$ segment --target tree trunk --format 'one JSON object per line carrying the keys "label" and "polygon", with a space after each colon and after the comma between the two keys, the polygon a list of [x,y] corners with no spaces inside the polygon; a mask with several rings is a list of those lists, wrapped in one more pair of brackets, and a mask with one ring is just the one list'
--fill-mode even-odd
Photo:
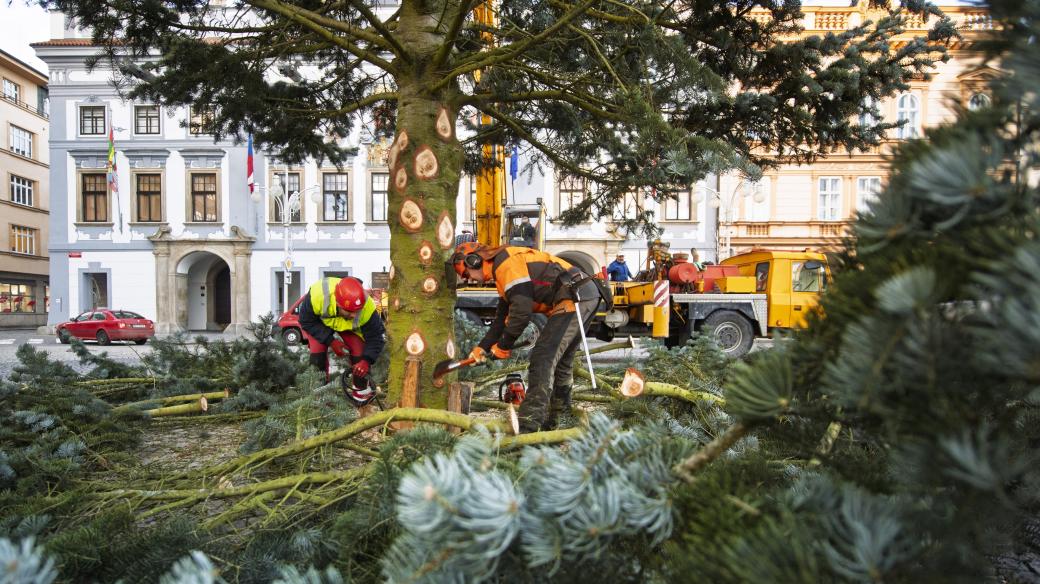
{"label": "tree trunk", "polygon": [[433,24],[443,13],[434,3],[406,2],[402,4],[399,31],[408,31],[398,38],[410,53],[411,63],[397,63],[404,69],[397,79],[398,98],[396,135],[387,160],[390,175],[389,220],[391,235],[391,268],[389,294],[388,350],[390,358],[388,396],[390,403],[399,404],[404,388],[406,359],[411,355],[421,362],[417,388],[420,407],[445,409],[447,404],[448,384],[434,387],[432,377],[435,363],[444,359],[457,358],[453,322],[455,294],[445,277],[445,263],[453,252],[456,214],[456,199],[464,154],[456,135],[457,87],[454,83],[432,95],[428,88],[442,77],[426,66],[442,42]]}

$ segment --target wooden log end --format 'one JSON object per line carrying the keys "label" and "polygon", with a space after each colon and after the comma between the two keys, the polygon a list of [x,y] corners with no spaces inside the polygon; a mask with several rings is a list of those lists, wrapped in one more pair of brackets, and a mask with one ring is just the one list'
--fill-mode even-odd
{"label": "wooden log end", "polygon": [[201,396],[199,400],[200,411],[205,412],[209,411],[208,410],[208,401],[205,396]]}
{"label": "wooden log end", "polygon": [[619,392],[624,396],[628,398],[636,397],[642,394],[645,386],[645,379],[643,374],[635,368],[627,368],[623,379],[619,388]]}
{"label": "wooden log end", "polygon": [[520,429],[518,416],[513,404],[509,404],[508,412],[510,425],[514,435],[520,435]]}

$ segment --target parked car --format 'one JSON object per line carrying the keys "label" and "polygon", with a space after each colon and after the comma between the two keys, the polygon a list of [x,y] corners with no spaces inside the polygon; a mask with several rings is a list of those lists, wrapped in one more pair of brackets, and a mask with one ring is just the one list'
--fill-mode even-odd
{"label": "parked car", "polygon": [[[282,338],[288,345],[303,344],[307,343],[299,323],[299,307],[306,295],[297,299],[286,312],[282,313],[277,322],[278,326],[282,332]],[[387,317],[388,311],[387,295],[383,294],[383,289],[365,289],[366,293],[370,295],[376,303],[380,314],[385,321]]]}
{"label": "parked car", "polygon": [[97,308],[85,312],[70,320],[60,324],[55,328],[59,342],[66,344],[74,337],[85,340],[96,340],[99,345],[107,345],[114,341],[132,341],[139,345],[147,342],[154,334],[154,322],[132,311]]}

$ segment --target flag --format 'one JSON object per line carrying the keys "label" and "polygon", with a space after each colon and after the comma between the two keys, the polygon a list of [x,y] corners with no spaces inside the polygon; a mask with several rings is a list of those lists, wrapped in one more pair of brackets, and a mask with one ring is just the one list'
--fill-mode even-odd
{"label": "flag", "polygon": [[118,192],[117,183],[117,170],[114,145],[114,130],[110,127],[107,166],[106,165],[107,180],[109,188],[112,192]]}
{"label": "flag", "polygon": [[247,181],[250,193],[253,193],[255,189],[254,170],[254,156],[252,135],[250,133],[248,136],[247,161]]}
{"label": "flag", "polygon": [[512,149],[510,163],[510,176],[512,181],[516,180],[518,172],[518,149],[515,144]]}

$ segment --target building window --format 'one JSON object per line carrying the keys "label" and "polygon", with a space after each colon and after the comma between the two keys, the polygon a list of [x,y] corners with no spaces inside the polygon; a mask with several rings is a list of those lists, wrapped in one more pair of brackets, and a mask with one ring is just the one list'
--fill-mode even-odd
{"label": "building window", "polygon": [[5,78],[3,80],[3,97],[9,100],[17,102],[20,101],[20,87],[17,83]]}
{"label": "building window", "polygon": [[[300,173],[280,173],[276,172],[275,177],[280,183],[284,190],[284,198],[279,198],[277,203],[273,200],[269,201],[270,211],[270,221],[276,223],[283,223],[281,202],[288,200],[288,196],[296,192],[301,191],[301,177]],[[300,222],[302,215],[302,207],[303,201],[300,200],[298,206],[290,211],[289,218],[289,222]]]}
{"label": "building window", "polygon": [[908,139],[917,137],[919,135],[920,113],[920,106],[918,97],[916,95],[907,93],[900,96],[897,101],[897,122],[906,122],[898,128],[897,136],[901,139]]}
{"label": "building window", "polygon": [[10,129],[10,136],[9,147],[12,152],[30,158],[32,157],[33,137],[33,133],[11,124]]}
{"label": "building window", "polygon": [[872,127],[877,124],[877,120],[873,112],[876,102],[872,97],[866,96],[863,101],[862,106],[862,110],[859,117],[859,125],[863,127]]}
{"label": "building window", "polygon": [[881,178],[876,176],[871,177],[859,177],[857,180],[856,205],[858,211],[862,212],[866,211],[870,204],[877,199],[877,195],[881,192]]}
{"label": "building window", "polygon": [[841,219],[841,201],[842,179],[839,177],[820,177],[818,182],[819,194],[818,219],[826,221],[834,221]]}
{"label": "building window", "polygon": [[586,195],[586,184],[583,177],[565,176],[560,178],[559,185],[559,199],[557,207],[558,211],[557,216],[572,208],[578,206],[584,199]]}
{"label": "building window", "polygon": [[345,173],[325,173],[323,177],[323,221],[348,221],[350,217],[349,194],[349,175]]}
{"label": "building window", "polygon": [[135,177],[137,214],[136,221],[141,222],[162,222],[162,185],[161,174],[136,174]]}
{"label": "building window", "polygon": [[30,285],[0,282],[0,312],[7,313],[28,313],[35,312],[36,301]]}
{"label": "building window", "polygon": [[745,182],[743,186],[744,192],[745,217],[747,221],[763,222],[770,220],[770,208],[769,197],[770,183],[768,177],[761,180],[752,182]]}
{"label": "building window", "polygon": [[191,222],[214,222],[219,221],[217,191],[217,178],[215,173],[192,173],[191,177]]}
{"label": "building window", "polygon": [[370,220],[374,222],[383,221],[387,221],[388,205],[388,195],[389,173],[383,172],[375,172],[370,175],[369,202],[369,206]]}
{"label": "building window", "polygon": [[690,221],[692,216],[692,201],[691,192],[688,188],[683,190],[674,192],[670,196],[664,203],[664,215],[663,219],[666,221]]}
{"label": "building window", "polygon": [[979,92],[971,95],[968,101],[968,109],[971,111],[975,111],[989,107],[991,103],[990,97],[984,93]]}
{"label": "building window", "polygon": [[10,251],[20,254],[37,255],[37,240],[38,230],[33,228],[15,225],[10,225]]}
{"label": "building window", "polygon": [[108,204],[108,187],[105,173],[82,174],[82,182],[81,199],[82,203],[81,216],[83,222],[99,222],[104,223],[109,221]]}
{"label": "building window", "polygon": [[106,115],[105,106],[82,106],[79,108],[80,116],[80,135],[104,135],[106,127],[105,119]]}
{"label": "building window", "polygon": [[628,219],[634,219],[643,209],[644,195],[638,191],[630,191],[625,194],[619,204],[613,209],[613,219],[619,222]]}
{"label": "building window", "polygon": [[214,133],[216,113],[214,107],[198,107],[193,106],[190,108],[189,129],[190,135],[201,135]]}
{"label": "building window", "polygon": [[159,106],[155,105],[139,105],[135,107],[135,133],[141,135],[158,135],[160,132],[160,113]]}
{"label": "building window", "polygon": [[14,175],[10,175],[10,200],[14,203],[31,207],[34,203],[34,181]]}

